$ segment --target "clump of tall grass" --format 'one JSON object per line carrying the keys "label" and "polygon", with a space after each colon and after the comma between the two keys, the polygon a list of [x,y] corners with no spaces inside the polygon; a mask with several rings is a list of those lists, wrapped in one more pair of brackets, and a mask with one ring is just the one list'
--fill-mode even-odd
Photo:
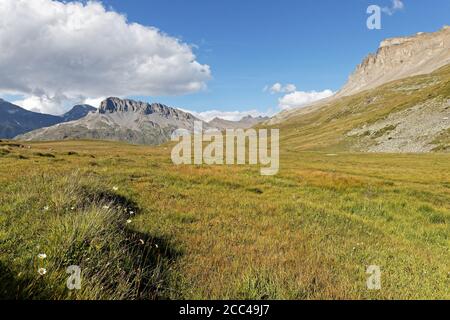
{"label": "clump of tall grass", "polygon": [[[137,208],[130,199],[115,193],[118,189],[104,183],[94,176],[83,175],[78,172],[70,175],[37,175],[25,178],[18,178],[16,182],[10,186],[12,191],[0,208],[5,218],[1,222],[7,234],[0,238],[0,243],[3,250],[0,254],[0,297],[10,299],[136,299],[154,299],[160,296],[164,283],[164,267],[168,263],[150,237],[134,233],[129,227]],[[81,270],[81,290],[69,290],[66,284],[70,274],[65,272],[69,266],[79,266]]]}

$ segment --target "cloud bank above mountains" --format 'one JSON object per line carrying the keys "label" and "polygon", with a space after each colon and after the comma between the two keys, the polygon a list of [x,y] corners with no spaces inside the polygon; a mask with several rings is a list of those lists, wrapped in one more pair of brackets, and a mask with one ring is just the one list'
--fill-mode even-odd
{"label": "cloud bank above mountains", "polygon": [[134,23],[129,23],[124,15],[106,9],[100,2],[73,2],[65,3],[49,0],[0,0],[0,69],[2,73],[0,80],[0,93],[23,96],[22,106],[36,108],[43,112],[56,114],[64,112],[72,104],[107,96],[154,95],[174,95],[192,93],[204,89],[211,76],[210,67],[197,62],[191,46],[154,28]]}

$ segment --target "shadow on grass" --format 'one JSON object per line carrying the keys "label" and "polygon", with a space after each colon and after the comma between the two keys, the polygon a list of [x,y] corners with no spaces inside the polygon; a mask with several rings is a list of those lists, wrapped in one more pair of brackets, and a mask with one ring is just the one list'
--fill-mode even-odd
{"label": "shadow on grass", "polygon": [[[162,300],[167,299],[170,295],[170,287],[169,283],[171,275],[170,268],[182,254],[182,252],[174,248],[169,238],[156,237],[149,234],[123,227],[122,231],[124,232],[126,240],[124,244],[125,248],[133,258],[133,265],[138,268],[139,272],[135,277],[136,287],[135,299],[142,300]],[[125,196],[117,194],[111,191],[100,191],[90,192],[86,189],[84,191],[87,201],[96,201],[102,203],[106,203],[121,210],[127,219],[132,216],[139,215],[142,211],[136,202]]]}
{"label": "shadow on grass", "polygon": [[[126,271],[127,279],[131,285],[129,291],[121,293],[124,299],[143,300],[163,300],[173,296],[171,291],[169,282],[171,278],[170,268],[182,253],[175,249],[168,238],[155,237],[149,234],[135,231],[130,229],[121,223],[117,223],[114,228],[117,228],[120,246],[120,251],[127,252],[121,260],[115,262]],[[55,292],[49,284],[41,286],[36,284],[36,278],[28,278],[22,274],[20,277],[17,270],[13,270],[0,261],[0,300],[24,300],[28,299],[49,300],[65,296],[70,299],[69,291]],[[109,192],[98,191],[89,192],[82,190],[87,203],[91,201],[99,203],[106,203],[117,208],[124,215],[124,219],[129,218],[129,212],[133,211],[134,215],[140,212],[138,205],[126,197]],[[95,285],[107,288],[111,292],[120,291],[120,283],[114,282],[115,274],[113,270],[104,273],[99,278],[99,282]],[[97,262],[89,260],[93,263]]]}
{"label": "shadow on grass", "polygon": [[136,202],[124,196],[115,193],[111,191],[103,191],[93,190],[85,186],[82,191],[82,195],[85,200],[86,198],[86,204],[93,203],[102,203],[110,205],[114,207],[120,208],[127,209],[128,212],[134,212],[134,216],[135,215],[139,214],[141,210]]}
{"label": "shadow on grass", "polygon": [[170,240],[158,237],[153,237],[150,235],[132,230],[126,229],[127,239],[128,244],[127,246],[128,250],[133,257],[135,257],[135,261],[143,272],[140,277],[137,286],[137,299],[143,300],[147,299],[160,300],[169,299],[173,294],[170,287],[170,268],[173,264],[182,255],[181,251],[175,249],[171,244]]}
{"label": "shadow on grass", "polygon": [[[36,280],[29,277],[25,277],[19,278],[16,273],[7,266],[2,262],[0,260],[0,300],[21,300],[30,299],[30,294],[27,289],[30,288],[30,284]],[[40,299],[44,300],[48,300],[52,298],[52,293],[45,287],[40,290],[37,294]]]}

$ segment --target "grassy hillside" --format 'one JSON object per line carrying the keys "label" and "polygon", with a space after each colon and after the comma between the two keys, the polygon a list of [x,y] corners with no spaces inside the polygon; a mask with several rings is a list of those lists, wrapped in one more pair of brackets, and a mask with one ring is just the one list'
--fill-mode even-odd
{"label": "grassy hillside", "polygon": [[[170,146],[155,148],[105,142],[66,142],[17,145],[6,142],[0,144],[0,298],[121,299],[189,298],[312,299],[450,298],[450,154],[411,155],[339,154],[282,150],[280,174],[272,177],[261,177],[258,167],[240,166],[174,166],[170,161]],[[297,130],[294,121],[283,128],[290,128],[282,143],[299,150],[324,140],[324,145],[339,141],[332,129],[344,134],[345,130],[369,118],[361,115],[332,122],[325,111],[314,118],[324,126],[320,138],[312,125]],[[82,290],[70,292],[65,288],[68,265],[80,265],[83,271]],[[379,265],[382,270],[382,291],[368,291],[366,285],[368,265]],[[390,109],[404,106],[393,97],[393,105],[382,111],[371,110],[371,114],[380,117]],[[350,100],[356,104],[369,98],[363,94]],[[41,266],[48,271],[43,277],[37,273]],[[45,253],[47,258],[39,261],[39,253]]]}
{"label": "grassy hillside", "polygon": [[[447,116],[447,129],[449,126],[450,102],[450,65],[447,66],[431,74],[409,78],[389,83],[378,88],[352,96],[333,101],[312,112],[305,114],[294,115],[284,122],[274,126],[281,129],[283,140],[281,145],[293,150],[303,150],[353,151],[366,150],[368,146],[375,145],[378,138],[383,136],[387,139],[392,139],[388,133],[394,129],[403,116],[400,112],[425,104],[433,103],[425,114],[429,114],[437,105],[442,107],[443,111],[442,117]],[[357,128],[364,128],[386,119],[392,114],[398,114],[400,119],[392,120],[392,123],[381,127],[374,131],[361,130],[359,135],[349,136],[348,133]],[[430,142],[434,144],[433,148],[437,151],[450,151],[448,132],[444,131],[434,137]],[[409,122],[409,126],[421,126],[420,120],[424,116],[416,112],[417,125]],[[427,134],[427,130],[415,132],[416,137]],[[422,125],[432,127],[427,129],[431,130],[434,125],[425,123]],[[401,137],[408,141],[413,141],[412,137]]]}

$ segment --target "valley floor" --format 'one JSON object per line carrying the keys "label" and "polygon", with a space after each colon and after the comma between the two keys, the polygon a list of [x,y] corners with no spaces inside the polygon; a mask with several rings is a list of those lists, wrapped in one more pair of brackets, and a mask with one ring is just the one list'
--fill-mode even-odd
{"label": "valley floor", "polygon": [[[334,299],[450,299],[450,154],[427,154],[419,155],[282,152],[280,174],[272,177],[262,177],[257,166],[174,166],[170,161],[170,146],[154,148],[107,142],[67,141],[55,143],[0,143],[0,298],[67,299]],[[82,270],[82,290],[69,292],[66,287],[66,267],[77,264]],[[382,273],[382,290],[368,290],[366,269],[372,265],[380,266]],[[37,274],[40,268],[45,268],[45,275]],[[37,258],[42,253],[47,254],[45,259]]]}

